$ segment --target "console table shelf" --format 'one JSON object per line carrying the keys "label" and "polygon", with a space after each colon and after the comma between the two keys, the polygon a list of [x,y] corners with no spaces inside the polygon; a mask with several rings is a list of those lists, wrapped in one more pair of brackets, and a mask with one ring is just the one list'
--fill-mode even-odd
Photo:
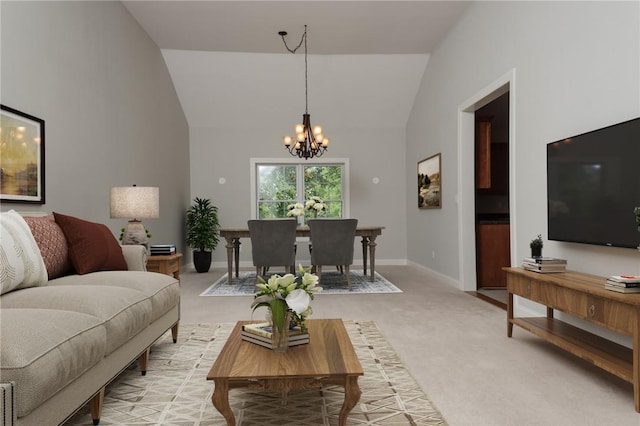
{"label": "console table shelf", "polygon": [[534,318],[513,318],[513,323],[559,347],[633,384],[632,350],[616,343],[605,339],[557,319],[542,317]]}
{"label": "console table shelf", "polygon": [[[633,384],[635,409],[640,413],[640,294],[622,294],[603,289],[606,278],[571,271],[551,274],[543,274],[527,271],[521,268],[503,268],[507,273],[507,292],[508,296],[507,311],[508,337],[512,336],[514,324],[555,345]],[[554,310],[558,310],[633,338],[633,348],[631,349],[554,318]],[[547,306],[547,316],[532,318],[514,317],[513,300],[516,295]]]}

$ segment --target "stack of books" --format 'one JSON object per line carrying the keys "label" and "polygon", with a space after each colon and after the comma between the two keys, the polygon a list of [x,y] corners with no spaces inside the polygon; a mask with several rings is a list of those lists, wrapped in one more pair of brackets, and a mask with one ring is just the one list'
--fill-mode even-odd
{"label": "stack of books", "polygon": [[605,289],[622,293],[640,293],[640,276],[620,275],[613,275],[608,277],[605,283]]}
{"label": "stack of books", "polygon": [[[241,339],[271,349],[273,348],[272,339],[272,329],[270,324],[265,322],[266,323],[259,323],[242,325]],[[309,333],[303,333],[298,326],[289,330],[289,347],[310,343]]]}
{"label": "stack of books", "polygon": [[552,273],[565,272],[566,270],[567,261],[564,259],[549,257],[528,257],[523,259],[522,263],[522,267],[526,270],[532,271],[540,273]]}
{"label": "stack of books", "polygon": [[176,248],[175,244],[158,244],[156,245],[151,245],[150,248],[150,254],[153,255],[172,255],[176,253]]}

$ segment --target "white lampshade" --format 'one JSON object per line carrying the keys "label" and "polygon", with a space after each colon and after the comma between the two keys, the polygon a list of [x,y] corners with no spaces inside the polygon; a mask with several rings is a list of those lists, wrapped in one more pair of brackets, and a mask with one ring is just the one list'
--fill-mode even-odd
{"label": "white lampshade", "polygon": [[159,218],[159,187],[144,187],[132,186],[130,187],[115,187],[111,188],[110,199],[110,218],[140,219],[151,218]]}

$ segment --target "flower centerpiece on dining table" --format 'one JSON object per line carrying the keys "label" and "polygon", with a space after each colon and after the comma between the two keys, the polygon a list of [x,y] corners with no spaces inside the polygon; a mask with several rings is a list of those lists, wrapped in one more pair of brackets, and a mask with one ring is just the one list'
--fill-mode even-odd
{"label": "flower centerpiece on dining table", "polygon": [[262,306],[268,307],[271,317],[274,350],[286,350],[288,343],[288,334],[289,326],[299,326],[302,332],[306,332],[305,319],[312,314],[311,302],[314,298],[315,294],[322,291],[322,287],[318,286],[319,279],[317,275],[310,273],[311,267],[305,268],[299,265],[299,276],[288,274],[281,276],[275,273],[266,282],[263,277],[258,276],[257,291],[251,306],[253,311]]}
{"label": "flower centerpiece on dining table", "polygon": [[311,196],[305,203],[304,208],[307,211],[314,217],[316,217],[320,214],[326,212],[328,208],[327,204],[319,197],[315,196]]}

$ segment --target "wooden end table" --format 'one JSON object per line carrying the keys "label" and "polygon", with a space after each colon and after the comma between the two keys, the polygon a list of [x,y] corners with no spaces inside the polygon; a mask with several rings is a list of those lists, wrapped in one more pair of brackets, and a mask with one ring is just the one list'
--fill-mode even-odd
{"label": "wooden end table", "polygon": [[358,380],[364,373],[343,323],[341,319],[316,319],[307,320],[311,343],[290,348],[284,353],[279,353],[241,339],[241,326],[252,321],[241,321],[237,323],[207,376],[207,380],[213,380],[215,385],[212,401],[215,408],[225,417],[228,426],[236,425],[235,418],[230,406],[228,395],[230,389],[242,388],[287,391],[321,388],[326,385],[339,385],[345,388],[345,398],[339,416],[339,425],[344,426],[349,413],[359,400],[361,395]]}
{"label": "wooden end table", "polygon": [[152,272],[158,272],[172,276],[178,280],[180,280],[180,273],[182,253],[178,253],[171,255],[152,255],[148,256],[147,265],[147,271]]}

